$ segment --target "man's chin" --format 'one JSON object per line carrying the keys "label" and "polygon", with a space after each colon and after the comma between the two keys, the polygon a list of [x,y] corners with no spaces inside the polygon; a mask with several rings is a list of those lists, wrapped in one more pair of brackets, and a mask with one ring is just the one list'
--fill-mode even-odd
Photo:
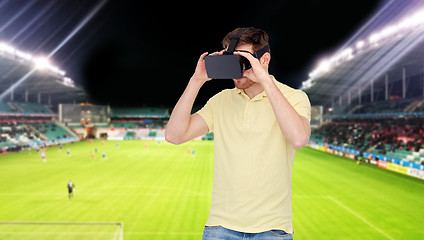
{"label": "man's chin", "polygon": [[253,85],[254,83],[253,81],[246,77],[244,77],[237,79],[233,79],[234,83],[236,88],[241,89],[246,89]]}

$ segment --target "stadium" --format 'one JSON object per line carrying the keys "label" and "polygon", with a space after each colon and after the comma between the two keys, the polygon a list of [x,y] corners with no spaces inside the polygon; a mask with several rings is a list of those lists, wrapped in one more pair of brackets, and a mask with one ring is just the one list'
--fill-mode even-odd
{"label": "stadium", "polygon": [[[22,50],[4,40],[0,47],[0,239],[201,239],[211,203],[214,155],[214,134],[210,133],[180,145],[174,145],[165,141],[165,129],[172,111],[172,106],[114,106],[94,101],[84,87],[71,79],[64,70],[53,64],[54,54],[40,58],[34,52]],[[301,89],[306,92],[312,105],[311,136],[308,145],[297,151],[293,171],[293,221],[296,239],[424,239],[424,209],[421,205],[424,193],[424,5],[416,1],[390,1],[384,5],[336,51],[319,61],[302,83]],[[99,1],[85,20],[93,16],[108,1]],[[71,180],[75,186],[73,197],[68,196],[67,184]],[[196,106],[193,113],[202,106]]]}

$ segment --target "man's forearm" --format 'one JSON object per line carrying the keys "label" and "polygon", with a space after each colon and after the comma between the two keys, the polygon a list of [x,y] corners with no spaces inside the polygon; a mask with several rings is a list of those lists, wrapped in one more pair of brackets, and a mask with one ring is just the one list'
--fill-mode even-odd
{"label": "man's forearm", "polygon": [[281,130],[284,135],[288,141],[292,144],[295,149],[298,149],[306,145],[309,139],[310,133],[310,126],[308,120],[297,113],[272,80],[273,79],[268,79],[270,80],[263,81],[262,84],[266,92],[275,114]]}
{"label": "man's forearm", "polygon": [[168,142],[177,143],[181,142],[187,132],[188,127],[190,122],[191,112],[194,102],[200,89],[204,82],[196,81],[191,78],[184,92],[175,106],[173,110],[165,131],[165,136]]}

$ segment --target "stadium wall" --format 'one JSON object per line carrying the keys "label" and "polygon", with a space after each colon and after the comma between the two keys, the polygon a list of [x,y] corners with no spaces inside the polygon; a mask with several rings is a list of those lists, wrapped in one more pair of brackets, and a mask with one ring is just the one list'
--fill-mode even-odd
{"label": "stadium wall", "polygon": [[[363,155],[364,159],[370,164],[374,165],[380,168],[386,169],[392,171],[424,180],[424,165],[402,160],[388,157],[383,155],[378,155],[366,152],[364,152]],[[360,154],[360,152],[356,150],[332,145],[329,145],[325,143],[317,143],[310,141],[308,145],[310,147],[317,150],[337,155],[347,158],[357,160]]]}
{"label": "stadium wall", "polygon": [[[138,128],[135,129],[121,128],[95,128],[92,133],[97,138],[101,138],[105,136],[110,140],[119,140],[140,139],[164,139],[165,134],[165,130],[163,129]],[[86,136],[86,129],[82,128],[76,128],[72,129],[80,136],[84,139]]]}
{"label": "stadium wall", "polygon": [[[106,138],[109,140],[165,140],[165,128],[133,128],[135,129],[127,128],[94,128],[92,133],[95,138]],[[85,128],[73,128],[73,131],[82,139],[87,137],[86,134],[87,132]],[[192,140],[213,140],[213,135],[207,134],[194,139]]]}

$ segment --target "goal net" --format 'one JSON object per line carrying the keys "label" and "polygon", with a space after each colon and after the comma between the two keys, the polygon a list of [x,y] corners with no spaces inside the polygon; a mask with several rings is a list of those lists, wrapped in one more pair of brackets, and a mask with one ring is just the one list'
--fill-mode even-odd
{"label": "goal net", "polygon": [[66,240],[123,240],[123,223],[119,222],[37,222],[29,221],[25,222],[21,221],[0,221],[0,239],[15,240],[13,239],[51,240],[55,239]]}

